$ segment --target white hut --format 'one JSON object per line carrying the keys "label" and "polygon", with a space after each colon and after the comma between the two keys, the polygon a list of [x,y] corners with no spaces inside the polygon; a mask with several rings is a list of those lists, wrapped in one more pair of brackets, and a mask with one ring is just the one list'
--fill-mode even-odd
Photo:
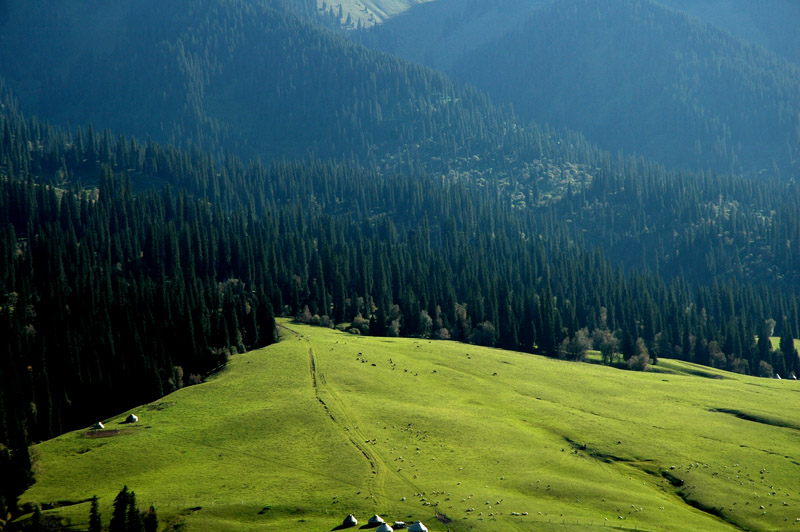
{"label": "white hut", "polygon": [[139,420],[138,416],[137,416],[134,414],[130,414],[126,417],[125,422],[126,423],[137,423]]}
{"label": "white hut", "polygon": [[413,523],[408,529],[409,532],[428,532],[428,530],[422,522],[418,520]]}
{"label": "white hut", "polygon": [[350,514],[343,520],[342,527],[343,528],[348,528],[356,526],[358,522],[354,515]]}
{"label": "white hut", "polygon": [[392,527],[395,530],[405,529],[407,528],[407,524],[405,522],[401,521],[395,521]]}
{"label": "white hut", "polygon": [[369,518],[368,523],[368,525],[379,526],[377,525],[385,524],[385,521],[380,516],[376,514]]}
{"label": "white hut", "polygon": [[383,522],[376,530],[376,532],[394,532],[392,527],[390,527],[387,523]]}
{"label": "white hut", "polygon": [[93,425],[92,428],[93,430],[97,430],[104,429],[105,427],[103,423],[99,421]]}

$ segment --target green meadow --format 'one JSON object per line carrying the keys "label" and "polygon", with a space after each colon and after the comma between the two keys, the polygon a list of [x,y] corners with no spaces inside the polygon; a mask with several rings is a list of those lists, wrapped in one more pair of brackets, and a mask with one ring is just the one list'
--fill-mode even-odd
{"label": "green meadow", "polygon": [[[431,531],[599,530],[605,527],[650,531],[800,530],[800,381],[758,379],[663,359],[654,371],[639,373],[451,342],[414,339],[371,338],[281,321],[282,340],[273,346],[233,357],[226,369],[206,381],[107,420],[104,431],[78,430],[35,446],[36,482],[21,501],[42,503],[46,515],[68,522],[73,529],[87,528],[90,497],[97,494],[106,527],[114,497],[124,485],[135,491],[141,510],[155,504],[163,530],[204,531],[328,531],[352,512],[362,525],[376,512],[389,522],[422,520]],[[121,423],[131,411],[141,418],[137,424]]]}

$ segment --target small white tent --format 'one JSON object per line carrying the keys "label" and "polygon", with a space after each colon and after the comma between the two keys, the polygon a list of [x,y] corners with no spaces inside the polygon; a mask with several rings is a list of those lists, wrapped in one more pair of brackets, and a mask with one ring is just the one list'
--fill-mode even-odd
{"label": "small white tent", "polygon": [[139,417],[134,414],[130,414],[126,417],[125,422],[128,423],[135,423],[139,421]]}
{"label": "small white tent", "polygon": [[415,521],[408,529],[409,532],[428,532],[428,530],[425,526],[421,521]]}
{"label": "small white tent", "polygon": [[356,518],[351,514],[349,514],[343,521],[342,526],[343,528],[347,528],[356,526],[358,522]]}
{"label": "small white tent", "polygon": [[386,523],[384,522],[377,528],[376,532],[394,532],[392,528]]}
{"label": "small white tent", "polygon": [[93,425],[92,429],[97,430],[104,429],[104,425],[103,423],[98,421],[98,422]]}
{"label": "small white tent", "polygon": [[376,525],[385,524],[384,520],[380,516],[376,514],[369,518],[368,523],[370,525]]}

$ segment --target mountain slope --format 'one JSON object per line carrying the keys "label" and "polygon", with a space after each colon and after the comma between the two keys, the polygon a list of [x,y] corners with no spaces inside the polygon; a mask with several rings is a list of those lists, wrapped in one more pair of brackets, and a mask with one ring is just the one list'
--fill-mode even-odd
{"label": "mountain slope", "polygon": [[535,9],[550,4],[552,0],[435,0],[412,8],[380,25],[350,36],[354,39],[366,45],[445,72],[449,71],[455,62],[468,52],[500,37],[511,31]]}
{"label": "mountain slope", "polygon": [[458,78],[481,86],[501,102],[512,102],[520,116],[574,128],[608,149],[635,152],[673,166],[735,171],[781,173],[787,178],[798,174],[800,135],[800,69],[759,48],[738,42],[728,35],[649,2],[580,0],[565,0],[533,14],[520,29],[464,56],[453,71]]}
{"label": "mountain slope", "polygon": [[[361,338],[338,332],[285,323],[280,344],[233,358],[227,369],[207,383],[184,390],[132,411],[141,416],[138,425],[123,425],[124,414],[109,418],[104,431],[79,430],[38,446],[40,481],[23,496],[25,501],[82,501],[98,493],[107,520],[112,497],[126,483],[144,506],[155,502],[162,524],[190,530],[330,530],[352,511],[362,523],[375,512],[390,521],[422,519],[432,531],[493,530],[521,527],[552,530],[599,529],[612,522],[631,529],[674,530],[676,524],[694,530],[772,530],[795,518],[800,486],[792,465],[796,422],[790,414],[798,406],[795,382],[761,381],[715,371],[708,378],[680,375],[695,369],[688,365],[666,361],[675,374],[633,373],[448,342]],[[48,511],[45,515],[70,519],[75,527],[87,522],[88,502]],[[435,511],[454,519],[448,526],[435,521]]]}
{"label": "mountain slope", "polygon": [[745,0],[656,0],[661,4],[684,12],[703,21],[723,29],[744,40],[758,44],[791,61],[796,64],[800,64],[800,36],[796,30],[800,22],[800,4],[792,0],[763,0],[756,2]]}
{"label": "mountain slope", "polygon": [[[514,118],[496,109],[481,93],[455,86],[445,76],[354,45],[345,38],[319,28],[264,2],[197,0],[189,11],[161,3],[121,2],[110,8],[105,2],[90,3],[87,14],[71,6],[32,1],[40,10],[22,10],[3,22],[0,71],[26,111],[57,123],[86,124],[182,146],[195,144],[214,154],[230,152],[245,158],[301,157],[311,153],[324,158],[352,159],[394,171],[426,170],[444,173],[466,161],[482,170],[494,163],[537,151],[535,136],[509,128]],[[69,27],[57,23],[62,18],[82,20],[86,27],[107,27],[109,34],[78,42]],[[475,154],[488,161],[477,165],[472,159]]]}

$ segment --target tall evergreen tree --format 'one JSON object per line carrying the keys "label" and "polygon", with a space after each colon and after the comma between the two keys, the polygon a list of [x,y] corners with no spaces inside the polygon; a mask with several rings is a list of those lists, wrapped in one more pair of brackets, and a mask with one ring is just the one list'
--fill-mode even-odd
{"label": "tall evergreen tree", "polygon": [[112,517],[109,526],[109,532],[128,532],[128,511],[130,503],[130,496],[127,486],[125,485],[115,498],[113,505]]}
{"label": "tall evergreen tree", "polygon": [[148,510],[144,515],[143,523],[144,527],[144,532],[158,532],[158,520],[155,507],[154,505],[151,505]]}
{"label": "tall evergreen tree", "polygon": [[99,509],[98,499],[96,495],[92,497],[89,516],[89,525],[88,532],[102,532],[102,524]]}
{"label": "tall evergreen tree", "polygon": [[135,492],[131,491],[130,490],[128,498],[126,532],[143,532],[143,526],[141,513],[138,509],[136,499]]}

